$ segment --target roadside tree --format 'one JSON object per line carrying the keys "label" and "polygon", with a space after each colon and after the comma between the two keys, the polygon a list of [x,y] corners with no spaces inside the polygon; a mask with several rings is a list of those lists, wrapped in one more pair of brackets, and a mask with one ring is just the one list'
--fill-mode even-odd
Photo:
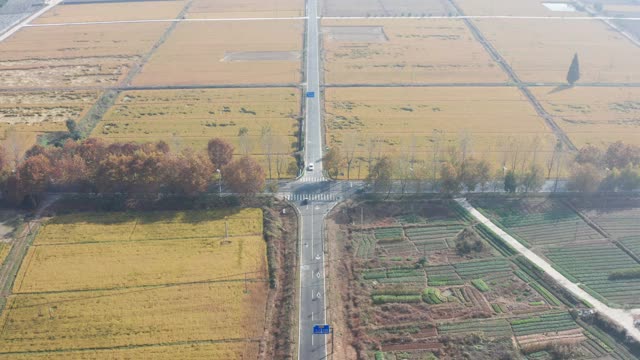
{"label": "roadside tree", "polygon": [[233,145],[222,139],[218,138],[214,138],[208,142],[207,151],[208,156],[211,163],[218,169],[222,169],[231,162],[233,157],[234,149]]}
{"label": "roadside tree", "polygon": [[247,195],[251,195],[259,192],[264,189],[266,177],[264,170],[255,160],[247,156],[241,158],[233,161],[226,167],[224,177],[225,182],[230,189],[235,192]]}

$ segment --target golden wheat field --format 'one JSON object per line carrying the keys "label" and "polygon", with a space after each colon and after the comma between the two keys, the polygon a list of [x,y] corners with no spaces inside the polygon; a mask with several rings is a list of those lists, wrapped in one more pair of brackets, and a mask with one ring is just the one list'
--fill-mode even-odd
{"label": "golden wheat field", "polygon": [[[41,229],[23,262],[10,296],[0,318],[0,358],[24,358],[18,352],[72,351],[69,358],[92,358],[135,357],[144,350],[163,351],[157,346],[176,345],[163,350],[168,354],[194,354],[195,358],[202,357],[206,350],[235,359],[252,358],[257,348],[254,342],[260,339],[265,325],[266,298],[268,293],[266,244],[262,236],[262,211],[258,209],[133,213],[95,213],[66,215],[53,218]],[[215,341],[233,341],[231,347],[217,347]],[[225,236],[225,221],[230,237]]]}
{"label": "golden wheat field", "polygon": [[0,43],[0,51],[4,55],[0,64],[0,88],[49,87],[91,86],[99,88],[115,84],[122,79],[139,58],[149,51],[169,25],[165,23],[146,23],[144,24],[113,24],[41,27],[23,28],[12,36]]}
{"label": "golden wheat field", "polygon": [[251,18],[274,17],[293,17],[304,16],[304,0],[194,0],[192,5],[187,15],[187,18]]}
{"label": "golden wheat field", "polygon": [[637,71],[637,60],[640,56],[640,49],[620,34],[609,29],[606,24],[595,20],[574,21],[557,19],[552,20],[520,19],[515,20],[499,19],[477,19],[473,21],[523,81],[532,82],[547,82],[566,83],[566,76],[574,54],[579,55],[581,76],[579,83],[596,82],[640,82],[640,75]]}
{"label": "golden wheat field", "polygon": [[1,317],[0,352],[39,351],[48,351],[68,349],[103,348],[138,345],[230,339],[250,339],[259,338],[264,328],[265,301],[268,288],[267,282],[249,282],[245,293],[245,285],[242,281],[198,284],[172,285],[105,291],[91,291],[14,295],[9,297],[4,311]]}
{"label": "golden wheat field", "polygon": [[250,273],[252,277],[264,277],[266,245],[260,234],[255,236],[202,239],[188,239],[153,241],[140,241],[109,243],[90,243],[67,245],[37,245],[30,248],[15,282],[14,293],[95,289],[106,289],[136,286],[234,279],[244,278],[244,273]]}
{"label": "golden wheat field", "polygon": [[50,245],[103,242],[118,242],[150,240],[205,239],[225,236],[225,219],[227,223],[229,236],[246,236],[262,234],[262,213],[260,209],[230,209],[224,210],[172,212],[170,211],[145,213],[90,213],[56,217],[48,222],[40,231],[34,245]]}
{"label": "golden wheat field", "polygon": [[431,21],[402,19],[403,20],[365,20],[355,21],[323,20],[323,44],[325,52],[325,81],[329,84],[368,84],[373,83],[386,84],[445,83],[458,82],[462,83],[487,82],[500,83],[508,80],[505,74],[475,39],[462,20],[454,20],[440,19]]}
{"label": "golden wheat field", "polygon": [[574,144],[579,147],[589,144],[600,146],[605,146],[613,142],[622,141],[632,144],[640,145],[640,89],[628,87],[577,87],[566,89],[561,89],[545,87],[531,89],[543,106],[554,118],[556,122],[568,135]]}
{"label": "golden wheat field", "polygon": [[201,360],[208,359],[243,360],[252,360],[257,358],[259,350],[259,343],[255,341],[243,341],[233,342],[226,341],[217,343],[199,343],[187,345],[155,345],[126,349],[86,350],[71,351],[56,353],[36,353],[5,355],[0,354],[0,360],[111,360],[115,359],[172,360],[182,358],[187,354],[189,359]]}
{"label": "golden wheat field", "polygon": [[198,22],[180,23],[167,40],[157,51],[134,80],[132,84],[141,86],[154,85],[237,84],[292,84],[300,81],[302,40],[303,36],[303,22],[295,20],[288,21],[267,20],[263,21],[244,21]]}
{"label": "golden wheat field", "polygon": [[375,157],[385,154],[398,158],[412,154],[420,161],[431,161],[434,147],[434,132],[440,132],[440,152],[446,154],[451,146],[459,146],[462,136],[468,136],[468,152],[477,158],[484,158],[501,167],[517,150],[520,154],[534,152],[534,142],[538,142],[537,160],[541,161],[552,151],[555,137],[516,88],[508,87],[469,87],[461,88],[449,87],[439,88],[427,87],[419,88],[404,87],[400,88],[335,88],[326,90],[326,129],[329,146],[339,148],[344,155],[354,150],[359,160],[359,165],[355,172],[351,171],[352,177],[359,172],[361,177],[366,176],[366,161],[371,156]]}
{"label": "golden wheat field", "polygon": [[180,12],[185,5],[184,1],[166,1],[124,2],[111,3],[69,4],[58,5],[33,21],[34,24],[53,24],[83,22],[120,21],[143,20],[159,20],[175,18]]}
{"label": "golden wheat field", "polygon": [[10,249],[11,249],[11,245],[7,243],[1,242],[0,243],[0,265],[2,265],[2,264],[9,253]]}

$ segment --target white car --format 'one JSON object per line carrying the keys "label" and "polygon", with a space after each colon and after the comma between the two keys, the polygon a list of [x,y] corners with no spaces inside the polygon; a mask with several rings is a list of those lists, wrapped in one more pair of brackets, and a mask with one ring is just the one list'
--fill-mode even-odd
{"label": "white car", "polygon": [[313,171],[314,169],[314,165],[315,164],[311,163],[307,166],[307,170],[309,171]]}

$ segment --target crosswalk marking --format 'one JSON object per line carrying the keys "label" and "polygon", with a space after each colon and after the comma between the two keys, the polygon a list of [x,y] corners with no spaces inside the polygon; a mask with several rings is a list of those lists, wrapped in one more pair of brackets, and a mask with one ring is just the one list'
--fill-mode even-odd
{"label": "crosswalk marking", "polygon": [[324,193],[313,194],[299,193],[293,193],[287,192],[289,193],[279,193],[283,198],[290,201],[301,201],[305,199],[312,201],[336,201],[337,199],[336,194]]}
{"label": "crosswalk marking", "polygon": [[298,182],[307,183],[322,182],[326,180],[321,176],[306,176],[299,179]]}

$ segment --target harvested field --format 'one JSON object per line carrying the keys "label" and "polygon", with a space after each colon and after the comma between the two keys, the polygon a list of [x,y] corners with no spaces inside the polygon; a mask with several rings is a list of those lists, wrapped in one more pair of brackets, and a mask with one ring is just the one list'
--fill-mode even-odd
{"label": "harvested field", "polygon": [[343,155],[354,148],[358,163],[351,168],[351,177],[366,178],[368,155],[385,154],[397,158],[408,155],[411,151],[415,151],[417,161],[430,163],[432,159],[434,130],[442,131],[441,150],[457,145],[463,132],[470,133],[472,154],[478,158],[486,158],[501,167],[503,161],[508,163],[516,150],[521,154],[533,152],[531,145],[537,137],[540,141],[537,157],[540,162],[551,154],[555,138],[516,88],[501,87],[481,88],[417,88],[404,87],[400,88],[332,88],[325,90],[327,143],[332,147],[339,147]]}
{"label": "harvested field", "polygon": [[227,89],[131,91],[123,92],[95,129],[92,136],[99,137],[112,141],[152,141],[163,140],[174,146],[190,146],[196,149],[205,149],[207,143],[211,138],[218,137],[224,138],[235,146],[237,154],[242,154],[242,147],[238,133],[241,128],[247,128],[251,154],[263,159],[267,152],[262,136],[262,128],[271,128],[272,153],[285,156],[284,172],[287,172],[288,164],[294,161],[291,154],[297,150],[297,134],[299,130],[300,104],[300,92],[296,89],[277,88],[279,89]]}
{"label": "harvested field", "polygon": [[[37,237],[26,256],[0,321],[4,325],[0,331],[0,358],[19,359],[27,352],[70,352],[69,359],[106,358],[135,356],[146,348],[145,356],[164,347],[164,352],[184,355],[194,352],[196,358],[202,357],[205,351],[210,350],[233,359],[256,358],[257,342],[263,335],[268,287],[267,280],[266,243],[262,237],[262,212],[258,209],[173,212],[75,214],[57,217],[47,223]],[[216,341],[232,341],[229,347],[216,347]],[[231,237],[225,238],[225,222]]]}
{"label": "harvested field", "polygon": [[453,14],[454,9],[447,1],[441,0],[328,0],[321,2],[322,10],[322,14],[326,16],[402,16],[406,15],[411,16],[440,16]]}
{"label": "harvested field", "polygon": [[390,84],[439,83],[507,82],[507,77],[501,69],[489,56],[479,43],[475,40],[462,20],[437,20],[431,21],[400,19],[396,20],[364,20],[350,21],[326,20],[322,22],[324,37],[323,45],[325,54],[325,81],[329,84],[368,84],[373,83]]}
{"label": "harvested field", "polygon": [[150,49],[168,25],[164,23],[140,24],[83,25],[68,27],[38,27],[24,28],[0,44],[0,50],[3,54],[3,58],[0,62],[0,80],[2,88],[36,87],[34,88],[81,86],[103,87],[115,84],[122,79],[139,58]]}
{"label": "harvested field", "polygon": [[69,119],[77,121],[86,113],[97,99],[99,95],[98,91],[51,91],[47,92],[0,92],[0,141],[5,142],[5,146],[16,149],[20,155],[33,145],[39,135],[60,131],[67,131],[65,121]]}
{"label": "harvested field", "polygon": [[616,141],[622,141],[626,143],[640,145],[640,89],[628,87],[613,88],[609,87],[579,87],[567,89],[541,88],[530,88],[549,114],[553,115],[556,122],[568,135],[574,144],[579,147],[589,144],[604,147]]}
{"label": "harvested field", "polygon": [[168,1],[123,2],[109,3],[69,4],[59,5],[53,8],[32,22],[34,24],[52,24],[80,22],[120,21],[139,20],[171,19],[176,17],[185,5],[185,1]]}
{"label": "harvested field", "polygon": [[187,18],[249,18],[272,17],[295,17],[304,16],[304,0],[194,0],[193,4],[187,14]]}
{"label": "harvested field", "polygon": [[300,81],[301,62],[299,56],[289,56],[283,60],[258,59],[253,61],[225,61],[226,54],[235,53],[259,52],[264,54],[285,52],[299,54],[302,47],[303,22],[293,20],[289,21],[217,22],[195,23],[181,23],[163,45],[157,51],[134,80],[132,84],[141,86],[158,85],[230,84],[293,84]]}
{"label": "harvested field", "polygon": [[522,80],[528,82],[550,82],[565,83],[568,69],[573,57],[577,52],[580,60],[581,78],[579,82],[615,82],[619,83],[640,81],[640,74],[636,71],[637,65],[636,59],[640,56],[640,48],[618,33],[611,30],[604,23],[597,21],[543,20],[476,19],[474,21],[485,36],[493,45]]}
{"label": "harvested field", "polygon": [[183,345],[153,345],[130,349],[106,350],[93,350],[56,352],[46,353],[32,353],[7,355],[0,354],[0,360],[39,360],[43,359],[50,360],[98,360],[133,359],[173,360],[184,356],[188,354],[189,359],[201,360],[210,359],[240,360],[257,358],[259,342],[225,342],[217,343],[207,343]]}
{"label": "harvested field", "polygon": [[[543,5],[544,1],[538,0],[520,0],[516,1],[506,0],[493,0],[489,1],[483,0],[454,0],[465,14],[471,16],[535,16],[554,17],[588,16],[585,12],[575,11],[553,11]],[[550,3],[554,3],[557,1],[546,1]]]}

